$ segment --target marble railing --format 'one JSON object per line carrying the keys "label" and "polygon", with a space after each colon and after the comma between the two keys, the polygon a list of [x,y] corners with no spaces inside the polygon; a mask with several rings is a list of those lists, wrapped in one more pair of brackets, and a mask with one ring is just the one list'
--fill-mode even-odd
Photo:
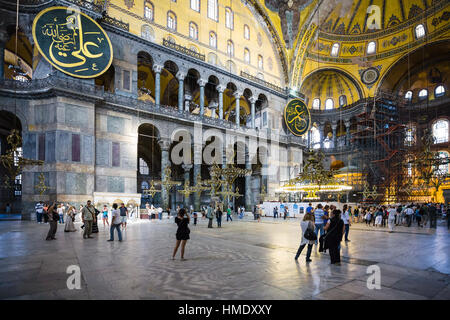
{"label": "marble railing", "polygon": [[[256,135],[265,129],[254,129],[244,126],[239,127],[233,122],[227,120],[202,116],[185,111],[179,111],[177,107],[162,105],[157,105],[153,102],[140,100],[137,97],[125,95],[118,93],[104,92],[103,87],[97,86],[90,80],[80,80],[56,75],[52,75],[47,78],[21,82],[19,81],[5,79],[0,81],[0,94],[15,96],[19,96],[23,98],[46,94],[51,95],[58,91],[70,96],[81,97],[81,96],[101,102],[127,108],[131,107],[135,109],[160,115],[204,124],[208,126],[224,129],[235,130],[244,134]],[[304,138],[290,135],[278,134],[274,134],[281,143],[307,145]],[[267,136],[271,137],[269,130]]]}

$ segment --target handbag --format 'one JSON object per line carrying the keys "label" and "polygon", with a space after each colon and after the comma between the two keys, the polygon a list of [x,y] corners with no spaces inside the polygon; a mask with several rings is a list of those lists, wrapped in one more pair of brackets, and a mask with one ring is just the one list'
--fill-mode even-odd
{"label": "handbag", "polygon": [[308,240],[313,241],[317,240],[317,235],[310,227],[309,229],[310,224],[309,222],[308,227],[308,228],[307,228],[304,234],[304,238]]}
{"label": "handbag", "polygon": [[308,240],[313,241],[317,240],[317,236],[315,232],[312,230],[308,228],[305,232],[304,234],[304,238]]}

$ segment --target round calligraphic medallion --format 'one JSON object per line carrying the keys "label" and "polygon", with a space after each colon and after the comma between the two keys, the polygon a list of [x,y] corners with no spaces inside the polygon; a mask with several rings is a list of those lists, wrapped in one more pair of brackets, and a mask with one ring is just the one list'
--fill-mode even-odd
{"label": "round calligraphic medallion", "polygon": [[362,73],[361,78],[362,82],[367,85],[370,85],[374,83],[378,80],[379,76],[379,71],[375,68],[368,68]]}
{"label": "round calligraphic medallion", "polygon": [[106,33],[97,22],[83,13],[72,8],[58,6],[45,9],[38,14],[34,20],[32,29],[33,37],[39,51],[49,63],[59,70],[74,77],[83,78],[93,78],[99,76],[108,69],[112,62],[113,56],[113,49],[109,38]]}
{"label": "round calligraphic medallion", "polygon": [[291,133],[297,136],[302,136],[308,132],[311,123],[311,119],[309,111],[307,107],[304,102],[299,99],[292,99],[286,106],[284,110],[284,115],[285,123]]}

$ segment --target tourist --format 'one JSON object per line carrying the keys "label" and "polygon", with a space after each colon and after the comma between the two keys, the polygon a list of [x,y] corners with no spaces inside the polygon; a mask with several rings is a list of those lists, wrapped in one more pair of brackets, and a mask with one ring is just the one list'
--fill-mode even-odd
{"label": "tourist", "polygon": [[194,221],[194,225],[197,225],[198,213],[195,211],[192,213]]}
{"label": "tourist", "polygon": [[380,206],[376,212],[375,217],[375,225],[376,227],[380,227],[382,223],[383,215],[382,209]]}
{"label": "tourist", "polygon": [[10,214],[11,212],[11,207],[10,203],[7,203],[5,209],[6,214]]}
{"label": "tourist", "polygon": [[430,228],[436,228],[437,224],[437,210],[435,205],[431,203],[428,206],[428,214],[430,222]]}
{"label": "tourist", "polygon": [[77,230],[74,225],[75,217],[75,209],[73,206],[69,206],[68,204],[68,210],[66,215],[66,219],[64,231],[67,232],[73,232],[77,231]]}
{"label": "tourist", "polygon": [[312,203],[309,203],[308,207],[306,209],[306,213],[313,213],[313,210]]}
{"label": "tourist", "polygon": [[257,206],[256,204],[253,208],[253,212],[254,220],[257,220]]}
{"label": "tourist", "polygon": [[94,220],[95,214],[94,206],[92,205],[90,200],[87,200],[87,205],[82,208],[81,213],[82,223],[83,221],[84,225],[83,239],[92,238],[91,236],[92,232],[92,225]]}
{"label": "tourist", "polygon": [[[315,228],[315,232],[317,236],[318,240],[324,233],[324,216],[327,220],[328,217],[324,215],[326,214],[322,208],[322,204],[319,203],[314,211],[312,210],[305,212],[308,213],[313,213],[315,218],[314,220]],[[315,244],[319,243],[316,239]],[[320,232],[320,236],[319,235],[319,230]]]}
{"label": "tourist", "polygon": [[42,224],[42,219],[44,208],[43,202],[42,201],[38,201],[40,202],[36,203],[35,207],[37,222],[38,224]]}
{"label": "tourist", "polygon": [[118,210],[118,205],[115,203],[113,203],[112,210],[112,219],[110,229],[110,239],[106,241],[114,241],[114,230],[117,230],[119,241],[120,243],[122,240],[122,234],[120,228],[120,226],[122,222],[120,212],[120,210]]}
{"label": "tourist", "polygon": [[412,209],[412,205],[409,205],[405,211],[406,218],[407,222],[407,226],[410,227],[412,222],[412,217],[414,213],[414,210]]}
{"label": "tourist", "polygon": [[349,229],[351,225],[350,220],[350,209],[346,207],[348,206],[346,205],[344,205],[343,210],[343,214],[342,219],[344,223],[345,227],[345,240],[346,242],[350,242],[349,238],[348,240]]}
{"label": "tourist", "polygon": [[396,210],[394,206],[390,205],[388,211],[388,223],[389,231],[391,234],[394,230],[395,222],[396,213]]}
{"label": "tourist", "polygon": [[335,264],[340,265],[340,253],[339,249],[343,234],[345,232],[345,228],[344,221],[340,218],[341,212],[340,210],[333,210],[330,219],[327,224],[324,228],[327,232],[324,238],[325,246],[324,244],[324,249],[329,249],[331,264]]}
{"label": "tourist", "polygon": [[365,215],[366,225],[369,226],[370,226],[371,218],[372,220],[372,215],[371,208],[369,208],[366,213]]}
{"label": "tourist", "polygon": [[357,206],[354,211],[353,214],[354,220],[352,220],[352,224],[353,222],[357,223],[359,222],[359,218],[360,206]]}
{"label": "tourist", "polygon": [[262,205],[260,205],[258,206],[257,217],[257,221],[260,222],[261,220],[261,218],[263,214],[263,210]]}
{"label": "tourist", "polygon": [[59,219],[59,215],[57,211],[57,207],[56,202],[52,202],[54,203],[48,208],[47,213],[48,222],[50,226],[46,239],[47,240],[56,240],[55,236],[57,231],[57,224]]}
{"label": "tourist", "polygon": [[[181,259],[182,261],[186,260],[184,257],[186,243],[190,238],[189,233],[190,235],[190,230],[188,226],[189,222],[189,215],[187,215],[186,210],[183,208],[178,211],[177,216],[175,219],[175,223],[179,226],[178,227],[176,234],[176,245],[173,252],[172,260],[174,260],[178,249],[181,243]],[[208,209],[213,209],[209,206],[208,205]]]}
{"label": "tourist", "polygon": [[[227,223],[230,219],[232,222],[232,217],[231,210],[230,206],[228,206],[227,211]],[[241,212],[238,213],[241,214],[242,210],[242,208],[237,209]]]}
{"label": "tourist", "polygon": [[273,210],[274,218],[275,219],[279,218],[278,217],[278,208],[276,205]]}
{"label": "tourist", "polygon": [[287,218],[289,214],[288,210],[288,206],[286,205],[284,209],[284,217],[283,217],[285,221],[286,219]]}
{"label": "tourist", "polygon": [[92,229],[91,233],[97,233],[99,232],[98,227],[98,223],[97,225],[98,218],[97,220],[98,215],[100,212],[94,205],[94,219],[92,225]]}
{"label": "tourist", "polygon": [[46,225],[48,222],[48,213],[47,215],[48,211],[49,205],[48,203],[45,203],[43,208],[43,212],[44,222]]}
{"label": "tourist", "polygon": [[[158,207],[157,211],[159,220],[162,220],[163,210],[161,207]],[[170,215],[170,208],[168,211],[169,217]]]}
{"label": "tourist", "polygon": [[[221,206],[217,206],[215,212],[217,223],[218,228],[221,228],[222,217],[223,213],[220,207]],[[231,212],[231,209],[230,210]]]}
{"label": "tourist", "polygon": [[210,204],[207,206],[207,210],[206,217],[209,219],[208,224],[208,228],[213,228],[212,222],[213,224],[213,219],[214,215],[213,214],[213,210]]}
{"label": "tourist", "polygon": [[124,203],[121,203],[121,207],[119,208],[120,212],[122,227],[123,230],[126,229],[128,213],[128,209],[125,207]]}
{"label": "tourist", "polygon": [[308,245],[307,249],[306,262],[311,262],[310,256],[311,256],[312,247],[315,241],[313,240],[309,240],[305,238],[305,232],[308,230],[314,232],[315,228],[314,223],[314,218],[313,214],[309,213],[306,213],[303,218],[302,222],[300,223],[301,227],[302,237],[300,245],[296,254],[295,258],[296,262],[302,251],[306,245]]}
{"label": "tourist", "polygon": [[64,224],[64,211],[61,204],[60,203],[57,207],[57,211],[59,215],[59,222],[60,224]]}
{"label": "tourist", "polygon": [[108,209],[107,205],[105,205],[103,206],[102,215],[102,220],[104,228],[106,227],[106,223],[109,227],[108,214]]}

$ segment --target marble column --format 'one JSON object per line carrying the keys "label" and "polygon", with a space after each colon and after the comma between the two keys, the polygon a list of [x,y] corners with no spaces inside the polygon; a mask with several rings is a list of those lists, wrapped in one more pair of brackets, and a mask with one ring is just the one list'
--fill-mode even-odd
{"label": "marble column", "polygon": [[160,77],[163,66],[161,65],[155,65],[153,66],[153,70],[155,73],[155,104],[158,105],[160,104],[160,82]]}
{"label": "marble column", "polygon": [[[196,186],[198,182],[197,177],[198,179],[198,176],[201,171],[201,164],[194,164],[193,167],[193,178],[194,182],[193,185]],[[199,211],[200,209],[201,198],[201,194],[197,193],[194,193],[194,210]]]}
{"label": "marble column", "polygon": [[211,111],[211,118],[216,118],[216,115],[215,110],[216,110],[218,105],[217,102],[213,101],[213,103],[212,101],[208,107]]}
{"label": "marble column", "polygon": [[205,95],[204,92],[205,86],[207,82],[207,81],[203,79],[200,79],[196,82],[199,84],[200,88],[200,116],[203,116],[204,114]]}
{"label": "marble column", "polygon": [[336,150],[337,147],[337,124],[332,124],[333,138],[333,145]]}
{"label": "marble column", "polygon": [[325,126],[324,124],[320,124],[318,128],[319,129],[320,137],[320,148],[323,149],[324,147],[324,139],[326,138],[324,134],[324,130]]}
{"label": "marble column", "polygon": [[[192,169],[193,165],[191,164],[185,165],[187,164],[183,165],[184,173],[184,179],[185,183],[186,181],[190,182],[190,170]],[[184,205],[186,209],[189,209],[190,201],[190,196],[186,196],[184,199]],[[184,189],[184,185],[183,183],[183,187]]]}
{"label": "marble column", "polygon": [[[245,207],[246,211],[251,211],[252,207],[252,201],[251,182],[251,175],[246,175],[245,178]],[[248,152],[247,152],[245,160],[245,168],[251,170],[252,166],[250,156]]]}
{"label": "marble column", "polygon": [[184,107],[186,112],[190,112],[190,104],[192,100],[192,96],[189,94],[185,94],[184,97]]}
{"label": "marble column", "polygon": [[345,123],[346,129],[346,146],[350,146],[350,121],[346,121]]}
{"label": "marble column", "polygon": [[[170,143],[169,139],[160,139],[158,142],[160,146],[161,150],[161,180],[163,180],[166,178],[165,175],[164,170],[167,166],[171,164],[169,159],[169,155]],[[161,191],[162,206],[163,210],[167,210],[169,206],[169,195],[163,187]]]}
{"label": "marble column", "polygon": [[179,82],[178,99],[178,107],[180,112],[183,111],[184,105],[183,99],[184,97],[184,80],[187,74],[180,71],[176,74],[176,76]]}
{"label": "marble column", "polygon": [[235,113],[236,117],[235,118],[235,123],[237,127],[240,127],[240,97],[242,96],[242,92],[238,91],[235,91],[233,95],[235,98],[235,105],[236,103]]}
{"label": "marble column", "polygon": [[249,100],[251,104],[251,128],[255,129],[255,104],[257,100],[257,98],[255,97],[250,97]]}
{"label": "marble column", "polygon": [[217,92],[218,90],[219,96],[218,104],[219,106],[219,119],[223,119],[223,94],[226,88],[226,87],[222,85],[218,85],[216,88]]}

